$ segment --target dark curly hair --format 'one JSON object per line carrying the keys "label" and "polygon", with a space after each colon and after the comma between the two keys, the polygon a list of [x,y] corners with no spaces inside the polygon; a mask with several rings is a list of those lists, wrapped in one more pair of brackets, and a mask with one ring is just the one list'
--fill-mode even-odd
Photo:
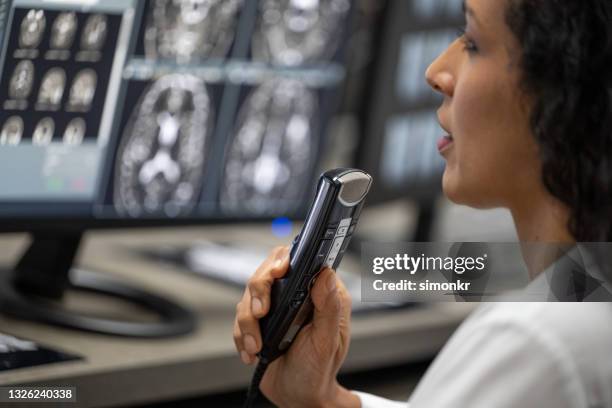
{"label": "dark curly hair", "polygon": [[571,212],[568,228],[577,241],[612,241],[612,0],[508,0],[507,23],[523,48],[520,62],[523,89],[533,102],[530,120],[532,130],[539,145],[544,185],[552,195],[568,206]]}

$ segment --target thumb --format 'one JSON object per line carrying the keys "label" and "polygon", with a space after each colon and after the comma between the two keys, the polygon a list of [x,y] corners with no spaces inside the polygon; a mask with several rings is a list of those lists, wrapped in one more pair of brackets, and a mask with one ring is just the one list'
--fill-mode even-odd
{"label": "thumb", "polygon": [[335,352],[338,347],[339,329],[341,314],[341,308],[340,297],[338,292],[337,277],[335,273],[332,269],[327,268],[320,272],[312,289],[311,296],[314,306],[313,323],[313,335],[315,343],[320,346],[320,351],[326,354],[331,354]]}

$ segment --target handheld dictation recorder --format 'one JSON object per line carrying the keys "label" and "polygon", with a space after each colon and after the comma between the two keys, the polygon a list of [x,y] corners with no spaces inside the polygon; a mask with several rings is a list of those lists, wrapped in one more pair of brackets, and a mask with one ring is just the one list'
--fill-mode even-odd
{"label": "handheld dictation recorder", "polygon": [[269,313],[259,321],[263,343],[262,348],[258,355],[259,363],[254,375],[245,406],[249,406],[255,400],[258,387],[267,365],[286,352],[302,327],[312,319],[313,306],[310,296],[310,290],[319,272],[326,267],[337,269],[347,248],[359,218],[367,194],[372,182],[371,176],[362,170],[341,168],[325,172],[320,178],[314,200],[300,234],[294,239],[290,251],[290,263],[285,277],[274,281],[271,292],[271,303]]}

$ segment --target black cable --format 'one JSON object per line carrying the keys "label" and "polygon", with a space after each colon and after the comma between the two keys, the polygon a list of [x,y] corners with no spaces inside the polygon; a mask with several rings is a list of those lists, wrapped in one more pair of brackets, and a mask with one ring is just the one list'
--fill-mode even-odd
{"label": "black cable", "polygon": [[251,383],[248,390],[246,400],[242,408],[251,408],[255,402],[259,394],[259,386],[262,380],[268,365],[267,361],[260,360],[256,367],[252,377]]}

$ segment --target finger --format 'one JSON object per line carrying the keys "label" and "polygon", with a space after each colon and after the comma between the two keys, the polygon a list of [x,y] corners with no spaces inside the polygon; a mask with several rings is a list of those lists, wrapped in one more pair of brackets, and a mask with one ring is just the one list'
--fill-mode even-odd
{"label": "finger", "polygon": [[251,298],[251,310],[254,317],[261,318],[267,314],[270,308],[271,287],[275,279],[281,278],[287,271],[289,264],[288,249],[283,248],[275,254],[276,257],[273,263],[269,263],[267,268],[262,266],[258,272],[248,281],[248,288]]}
{"label": "finger", "polygon": [[328,268],[320,272],[312,289],[311,294],[314,307],[313,322],[313,339],[323,354],[330,354],[334,353],[338,346],[338,336],[341,314],[341,308],[340,297],[338,293],[338,286],[337,277],[334,271]]}
{"label": "finger", "polygon": [[266,259],[259,267],[255,272],[254,276],[258,276],[264,274],[266,275],[271,273],[275,278],[279,278],[283,277],[286,272],[289,262],[289,246],[279,246],[272,250],[270,254]]}
{"label": "finger", "polygon": [[341,278],[337,274],[336,276],[337,278],[338,292],[340,296],[341,310],[341,323],[350,324],[351,315],[352,309],[352,299],[349,292]]}
{"label": "finger", "polygon": [[[273,266],[283,268],[283,259],[287,252],[287,247],[278,247],[271,251],[270,255],[258,269],[250,280],[241,300],[236,307],[236,328],[234,331],[237,337],[235,341],[239,351],[247,353],[252,358],[259,350],[261,346],[261,336],[258,322],[252,311],[254,305],[260,316],[262,315],[263,303],[262,298],[269,298],[269,288],[274,278],[266,276],[271,276],[271,262],[280,259],[280,263],[274,262]],[[255,303],[252,298],[251,292],[258,294],[258,298]],[[269,299],[266,299],[267,308],[269,308]],[[261,296],[267,292],[267,296]],[[264,314],[268,312],[264,308]]]}
{"label": "finger", "polygon": [[339,338],[340,346],[337,353],[337,361],[343,362],[348,352],[350,341],[350,325],[352,306],[352,300],[350,294],[339,276],[337,281],[338,285],[338,291],[340,299],[341,309],[340,313],[339,332]]}
{"label": "finger", "polygon": [[251,314],[250,297],[244,297],[249,303],[241,302],[237,308],[236,319],[241,335],[241,349],[247,352],[250,356],[254,356],[260,350],[261,344],[261,335],[258,320]]}
{"label": "finger", "polygon": [[233,336],[234,342],[241,359],[244,364],[251,365],[255,360],[253,356],[249,354],[245,351],[242,338],[243,338],[242,333],[238,324],[237,320],[234,321]]}
{"label": "finger", "polygon": [[288,269],[290,260],[289,254],[290,250],[289,246],[284,246],[280,248],[280,249],[270,272],[274,278],[282,278],[286,273]]}

